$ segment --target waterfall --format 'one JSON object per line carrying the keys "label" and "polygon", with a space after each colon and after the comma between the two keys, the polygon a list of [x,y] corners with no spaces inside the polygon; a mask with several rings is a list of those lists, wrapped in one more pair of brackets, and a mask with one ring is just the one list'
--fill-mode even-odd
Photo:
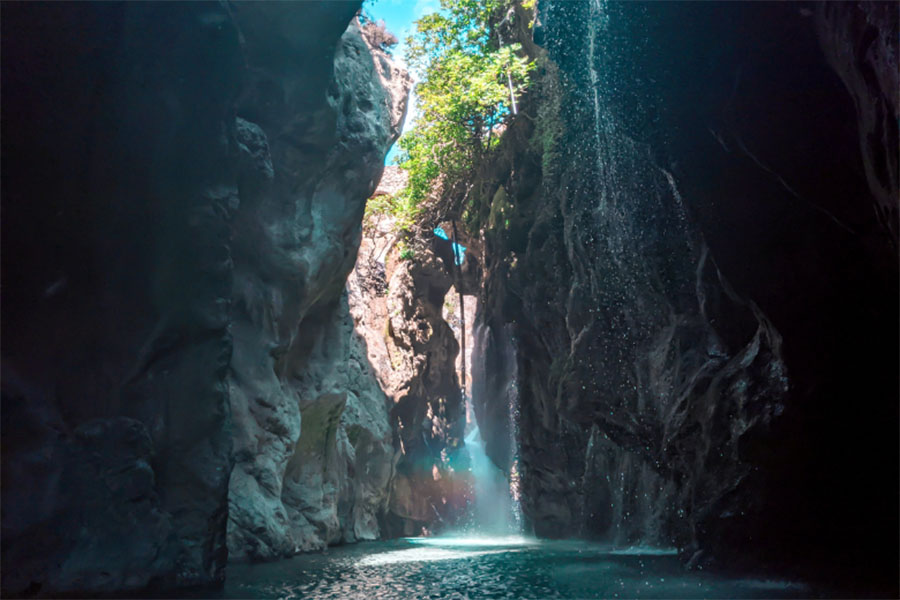
{"label": "waterfall", "polygon": [[[569,533],[620,545],[672,545],[672,523],[681,518],[678,490],[666,477],[653,433],[666,431],[667,415],[678,399],[669,381],[689,380],[696,363],[679,362],[690,335],[709,332],[692,295],[696,270],[695,233],[686,221],[672,167],[655,152],[650,142],[663,135],[655,122],[653,89],[627,68],[642,57],[638,55],[649,36],[640,18],[643,13],[628,3],[593,0],[578,3],[548,0],[542,15],[549,53],[565,74],[566,98],[560,115],[567,131],[566,150],[558,166],[566,172],[544,191],[559,203],[562,220],[561,239],[572,271],[568,297],[568,308],[565,334],[571,340],[572,388],[564,391],[569,416],[545,419],[530,401],[525,407],[528,428],[547,427],[545,437],[531,436],[542,442],[567,430],[573,432],[570,446],[549,453],[562,473],[542,474],[559,485],[559,511],[570,510],[578,515]],[[546,465],[547,457],[523,443],[523,471],[526,475]],[[565,192],[557,195],[553,187],[566,181]],[[530,515],[538,502],[526,497]],[[698,366],[706,363],[702,350],[695,359]],[[546,397],[555,397],[559,390],[547,389]],[[631,438],[617,434],[628,429]],[[565,484],[576,481],[569,492]]]}
{"label": "waterfall", "polygon": [[[474,348],[472,354],[472,396],[466,396],[467,414],[471,416],[471,429],[465,439],[470,458],[473,496],[469,524],[470,533],[493,535],[506,535],[522,533],[523,524],[519,495],[518,460],[518,396],[516,384],[516,359],[509,328],[501,327],[495,330],[481,322],[476,322],[473,331]],[[475,417],[475,404],[483,408],[481,427]],[[481,430],[491,431],[491,443],[487,445]],[[488,445],[494,459],[488,456]]]}
{"label": "waterfall", "polygon": [[487,455],[484,448],[484,442],[477,424],[464,440],[470,456],[474,498],[472,504],[469,526],[472,533],[491,535],[506,535],[520,532],[520,527],[517,508],[514,502],[510,487],[510,482],[505,473],[494,464]]}
{"label": "waterfall", "polygon": [[[603,153],[599,150],[604,147],[603,140],[605,135],[602,119],[604,113],[601,106],[601,81],[597,66],[598,43],[599,44],[598,36],[602,35],[607,24],[605,0],[591,0],[589,10],[589,21],[592,25],[588,31],[588,63],[590,86],[593,102],[595,155],[597,171],[601,173],[604,169]],[[600,202],[602,207],[605,197],[601,193]]]}

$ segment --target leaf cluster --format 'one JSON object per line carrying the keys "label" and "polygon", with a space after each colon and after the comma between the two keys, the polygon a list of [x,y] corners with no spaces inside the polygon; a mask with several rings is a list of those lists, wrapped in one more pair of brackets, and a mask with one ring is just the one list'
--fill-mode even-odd
{"label": "leaf cluster", "polygon": [[373,228],[379,217],[388,215],[394,218],[396,229],[400,231],[409,231],[414,224],[419,212],[419,207],[411,203],[409,198],[402,193],[396,196],[384,194],[367,199],[363,221],[363,228]]}
{"label": "leaf cluster", "polygon": [[503,21],[514,17],[513,0],[441,0],[441,11],[425,16],[416,22],[416,33],[407,40],[407,61],[422,77],[416,88],[419,115],[415,127],[401,138],[399,162],[409,173],[409,182],[402,199],[407,213],[414,219],[419,205],[439,186],[449,189],[470,172],[476,162],[497,143],[500,134],[511,117],[515,100],[527,88],[534,63],[523,53],[519,43],[504,43],[497,27]]}

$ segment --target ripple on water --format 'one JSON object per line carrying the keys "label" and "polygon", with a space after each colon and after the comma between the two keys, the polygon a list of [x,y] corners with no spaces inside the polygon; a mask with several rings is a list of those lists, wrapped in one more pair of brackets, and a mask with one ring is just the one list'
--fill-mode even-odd
{"label": "ripple on water", "polygon": [[671,552],[645,548],[617,550],[607,546],[576,541],[543,541],[518,536],[486,537],[463,536],[443,538],[410,538],[332,548],[326,553],[306,554],[276,563],[229,566],[223,598],[251,598],[320,599],[359,598],[367,600],[437,598],[626,598],[800,598],[809,596],[809,589],[799,584],[756,580],[729,580],[705,573],[687,572]]}
{"label": "ripple on water", "polygon": [[504,552],[504,550],[483,550],[479,551],[467,550],[466,551],[445,549],[430,547],[432,548],[414,548],[381,553],[367,556],[358,561],[357,565],[363,567],[402,563],[427,562],[446,560],[467,559],[485,555]]}
{"label": "ripple on water", "polygon": [[510,535],[506,536],[454,536],[403,538],[411,544],[430,546],[443,547],[463,547],[530,546],[540,543],[538,539],[517,535]]}

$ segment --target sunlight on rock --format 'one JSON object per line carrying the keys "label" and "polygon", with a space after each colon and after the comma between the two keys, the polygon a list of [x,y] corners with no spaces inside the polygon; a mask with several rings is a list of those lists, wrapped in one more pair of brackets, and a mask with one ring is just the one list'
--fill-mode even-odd
{"label": "sunlight on rock", "polygon": [[900,429],[900,94],[899,0],[668,2],[605,0],[243,0],[231,2],[4,2],[1,10],[2,101],[0,443],[0,598],[273,598],[306,600],[456,598],[900,598]]}

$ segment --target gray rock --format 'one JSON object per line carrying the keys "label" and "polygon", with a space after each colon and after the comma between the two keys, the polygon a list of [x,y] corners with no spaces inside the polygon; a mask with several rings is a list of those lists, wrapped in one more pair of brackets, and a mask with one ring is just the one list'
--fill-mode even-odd
{"label": "gray rock", "polygon": [[[351,2],[239,3],[228,4],[26,4],[3,11],[3,57],[4,108],[17,117],[3,123],[3,507],[3,595],[116,593],[222,583],[229,542],[238,557],[277,557],[314,544],[315,532],[296,541],[281,497],[284,473],[301,436],[301,402],[314,403],[317,384],[297,385],[320,315],[340,312],[344,281],[354,259],[365,201],[379,180],[385,151],[399,134],[409,78],[347,25],[360,5]],[[322,539],[375,537],[375,517],[390,474],[383,399],[360,365],[328,385],[345,396],[345,428],[335,467],[360,471],[359,483],[342,474],[335,497],[318,508],[339,514],[338,535],[327,531]],[[351,361],[352,328],[334,325],[335,342]],[[334,323],[349,323],[346,307]],[[290,507],[314,515],[316,508]]]}
{"label": "gray rock", "polygon": [[[261,36],[248,44],[252,79],[239,103],[238,138],[242,152],[241,204],[235,224],[234,334],[235,344],[230,377],[236,460],[229,493],[228,544],[232,560],[270,559],[331,544],[379,537],[377,515],[383,509],[392,457],[385,399],[358,346],[342,290],[356,257],[365,202],[380,178],[385,153],[400,132],[410,80],[381,50],[368,46],[354,20],[336,45],[313,46],[292,36],[272,37],[268,28],[305,19],[306,5],[238,4],[236,16],[246,35]],[[277,62],[272,57],[306,56],[312,51],[331,67],[309,69],[306,62]],[[313,38],[324,35],[318,30],[308,32]]]}
{"label": "gray rock", "polygon": [[[172,584],[179,555],[179,542],[170,514],[163,510],[156,488],[151,439],[141,422],[122,417],[90,420],[69,433],[50,405],[14,392],[9,382],[2,401],[15,405],[4,416],[15,419],[17,431],[7,430],[3,478],[4,498],[4,587],[19,594],[37,595],[79,593],[88,590],[107,593],[139,590],[154,584]],[[7,370],[5,377],[15,377]]]}
{"label": "gray rock", "polygon": [[[812,7],[784,4],[733,3],[711,10],[700,4],[573,3],[548,0],[540,17],[549,59],[521,113],[506,132],[497,158],[473,176],[472,190],[482,188],[474,211],[486,216],[503,210],[507,226],[484,228],[485,267],[478,344],[486,368],[474,399],[481,432],[489,440],[508,440],[510,399],[517,401],[518,458],[503,443],[485,446],[501,467],[519,459],[524,514],[538,535],[591,537],[622,544],[645,543],[679,547],[691,564],[741,572],[771,570],[858,582],[869,576],[895,596],[897,576],[897,251],[897,7],[876,3],[823,3]],[[865,414],[846,405],[851,397],[867,398]],[[858,549],[836,556],[834,547]],[[864,467],[876,460],[878,476]]]}
{"label": "gray rock", "polygon": [[390,535],[420,535],[424,530],[433,533],[460,523],[471,495],[466,469],[468,458],[463,449],[462,435],[465,424],[465,411],[455,364],[459,348],[454,332],[443,316],[445,297],[454,281],[450,243],[435,237],[429,229],[404,242],[412,249],[412,257],[402,258],[398,244],[398,233],[391,215],[374,215],[367,221],[357,264],[348,281],[349,300],[356,329],[365,341],[366,354],[380,385],[390,400],[392,428],[394,432],[394,476],[390,485],[390,497],[383,519],[384,530]]}

